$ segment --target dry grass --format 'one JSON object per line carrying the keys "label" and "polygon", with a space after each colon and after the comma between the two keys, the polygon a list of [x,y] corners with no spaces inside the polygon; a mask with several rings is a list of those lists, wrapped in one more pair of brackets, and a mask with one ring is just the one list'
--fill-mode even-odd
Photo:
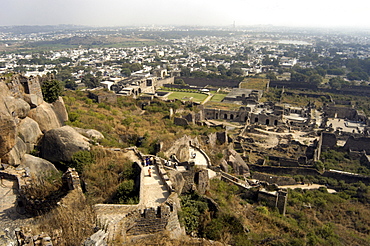
{"label": "dry grass", "polygon": [[35,232],[39,233],[44,232],[48,234],[53,240],[53,245],[70,246],[78,245],[94,233],[95,221],[96,216],[92,208],[87,203],[81,191],[72,189],[66,197],[62,199],[59,206],[48,213],[41,216],[35,220],[36,226]]}
{"label": "dry grass", "polygon": [[[176,246],[180,245],[187,246],[221,246],[225,245],[225,244],[215,241],[211,241],[204,239],[196,238],[192,238],[189,236],[184,236],[178,239],[171,239],[167,232],[163,232],[165,233],[158,233],[150,235],[147,235],[147,236],[140,239],[133,240],[134,242],[129,243],[125,243],[125,245],[136,246],[141,246],[145,245],[152,246]],[[125,240],[119,240],[121,241],[117,241],[112,245],[122,245]],[[128,240],[129,240],[133,238],[128,238]]]}
{"label": "dry grass", "polygon": [[98,147],[95,147],[92,151],[96,161],[85,169],[82,176],[83,179],[86,184],[87,194],[86,194],[90,203],[94,204],[99,203],[112,203],[111,199],[114,195],[119,185],[123,181],[123,177],[122,175],[124,172],[132,167],[133,162],[128,155],[120,151],[112,151]]}
{"label": "dry grass", "polygon": [[266,90],[267,88],[267,84],[269,83],[269,79],[257,78],[246,78],[241,82],[239,87],[245,89]]}

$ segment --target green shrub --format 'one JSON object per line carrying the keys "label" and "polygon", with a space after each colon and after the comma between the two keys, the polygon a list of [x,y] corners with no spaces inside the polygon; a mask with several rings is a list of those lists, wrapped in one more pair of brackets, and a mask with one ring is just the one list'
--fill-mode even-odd
{"label": "green shrub", "polygon": [[43,96],[45,101],[49,103],[55,102],[58,98],[60,96],[61,92],[60,82],[56,80],[51,80],[49,81],[45,81],[43,82],[41,87]]}
{"label": "green shrub", "polygon": [[136,189],[135,190],[135,185],[134,180],[130,179],[126,180],[124,180],[118,187],[115,197],[116,197],[115,200],[120,204],[134,204],[138,203],[138,193]]}
{"label": "green shrub", "polygon": [[75,168],[77,172],[82,173],[85,167],[93,163],[94,162],[94,158],[91,152],[89,151],[79,151],[73,154],[71,162],[67,164],[67,166]]}

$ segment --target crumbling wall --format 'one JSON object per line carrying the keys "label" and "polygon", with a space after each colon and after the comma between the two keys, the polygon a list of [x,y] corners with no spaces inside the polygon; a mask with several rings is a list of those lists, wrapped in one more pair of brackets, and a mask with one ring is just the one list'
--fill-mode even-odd
{"label": "crumbling wall", "polygon": [[348,151],[350,150],[355,151],[364,151],[368,154],[370,154],[370,139],[369,137],[365,137],[355,138],[352,136],[350,136],[347,140],[344,146],[343,145],[343,150]]}
{"label": "crumbling wall", "polygon": [[273,207],[277,207],[280,213],[280,214],[285,215],[286,209],[287,199],[288,193],[283,191],[270,192],[264,191],[259,191],[258,196],[258,201],[262,201],[266,203],[269,206],[275,208]]}

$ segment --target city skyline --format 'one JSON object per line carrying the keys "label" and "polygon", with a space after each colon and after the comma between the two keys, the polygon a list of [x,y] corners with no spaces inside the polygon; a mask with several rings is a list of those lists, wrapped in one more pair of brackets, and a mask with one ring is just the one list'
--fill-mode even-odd
{"label": "city skyline", "polygon": [[34,0],[30,1],[22,0],[1,0],[4,11],[0,17],[0,26],[23,25],[51,25],[66,24],[96,26],[100,27],[109,26],[131,26],[154,25],[188,25],[211,26],[232,26],[235,21],[236,26],[261,25],[288,26],[297,27],[351,27],[366,28],[370,26],[367,20],[367,14],[370,10],[370,3],[357,0],[352,1],[350,6],[347,2],[322,1],[316,0],[305,3],[289,0],[278,1],[266,0],[262,2],[237,0],[223,1],[212,1],[208,0],[200,1],[190,0],[186,1],[180,0],[161,0],[153,1],[143,0],[138,3],[114,0],[99,1],[95,0]]}

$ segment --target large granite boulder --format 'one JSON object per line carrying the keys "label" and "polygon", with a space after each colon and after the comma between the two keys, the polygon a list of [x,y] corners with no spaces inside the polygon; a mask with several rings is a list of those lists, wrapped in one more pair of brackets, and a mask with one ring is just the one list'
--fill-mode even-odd
{"label": "large granite boulder", "polygon": [[6,98],[10,96],[10,93],[7,86],[2,82],[0,82],[0,157],[9,152],[14,146],[16,142],[17,131],[15,118],[8,110],[6,102]]}
{"label": "large granite boulder", "polygon": [[199,142],[197,138],[192,138],[186,135],[181,138],[171,143],[171,146],[165,151],[164,152],[166,156],[170,156],[175,155],[180,162],[184,162],[189,160],[190,158],[190,152],[189,154],[190,145],[197,146],[199,146]]}
{"label": "large granite boulder", "polygon": [[37,122],[32,119],[28,117],[25,117],[27,118],[21,120],[20,124],[18,126],[18,136],[23,140],[27,147],[27,152],[29,153],[33,150],[35,145],[37,145],[38,142],[41,138],[43,134],[42,133]]}
{"label": "large granite boulder", "polygon": [[185,185],[185,180],[181,173],[177,171],[170,171],[172,170],[168,171],[171,183],[172,183],[172,187],[177,194],[180,195],[182,193],[184,185]]}
{"label": "large granite boulder", "polygon": [[77,132],[92,140],[99,140],[104,139],[104,135],[100,132],[94,129],[86,129],[75,127],[73,127]]}
{"label": "large granite boulder", "polygon": [[13,117],[24,118],[25,118],[30,110],[30,106],[27,102],[20,98],[16,98],[9,96],[4,98],[4,101],[6,105],[8,111]]}
{"label": "large granite boulder", "polygon": [[[16,142],[17,131],[16,124],[16,123],[13,117],[6,112],[3,112],[0,107],[0,157],[9,152],[14,146]],[[0,104],[1,106],[1,101]]]}
{"label": "large granite boulder", "polygon": [[52,106],[56,115],[58,118],[59,122],[63,125],[64,125],[64,122],[68,121],[68,115],[67,111],[65,107],[64,101],[62,97],[59,97],[56,101],[52,103]]}
{"label": "large granite boulder", "polygon": [[35,94],[25,94],[24,96],[24,100],[29,104],[31,108],[35,108],[42,104],[43,102],[43,98],[39,96],[38,96]]}
{"label": "large granite boulder", "polygon": [[45,102],[41,103],[38,107],[31,109],[28,115],[31,118],[37,122],[42,132],[45,132],[55,128],[58,128],[62,126],[56,114],[51,105]]}
{"label": "large granite boulder", "polygon": [[204,195],[209,188],[210,185],[209,178],[208,170],[204,169],[203,169],[196,172],[194,177],[194,181],[196,185],[196,188],[199,194]]}
{"label": "large granite boulder", "polygon": [[57,173],[58,171],[54,165],[50,162],[44,159],[27,154],[25,154],[22,159],[21,163],[21,167],[25,168],[26,169],[28,174],[34,177],[43,178],[41,177],[46,177],[54,173]]}
{"label": "large granite boulder", "polygon": [[65,126],[58,128],[47,131],[44,135],[41,146],[41,157],[52,162],[70,162],[74,153],[85,150],[90,150],[90,146],[88,138],[84,137],[71,127],[69,126]]}
{"label": "large granite boulder", "polygon": [[16,166],[20,164],[23,157],[26,153],[27,151],[27,147],[26,145],[20,137],[17,137],[15,146],[6,154],[2,157],[2,162],[12,165]]}

